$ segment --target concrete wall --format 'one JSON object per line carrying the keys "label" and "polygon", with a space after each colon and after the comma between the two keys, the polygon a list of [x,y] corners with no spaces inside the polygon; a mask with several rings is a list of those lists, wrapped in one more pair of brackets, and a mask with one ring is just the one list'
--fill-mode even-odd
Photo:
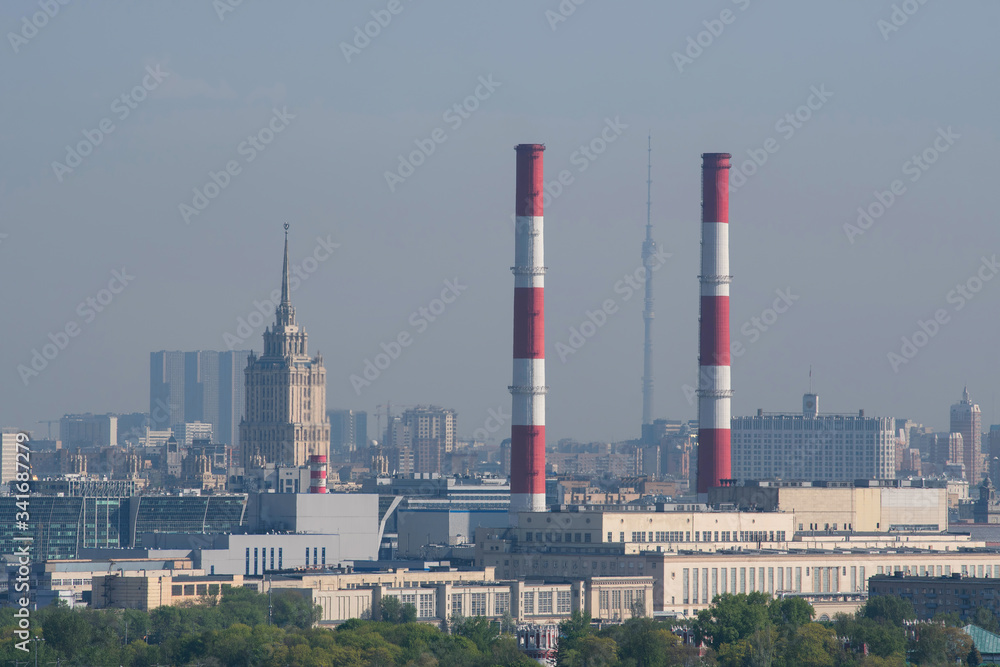
{"label": "concrete wall", "polygon": [[509,521],[508,511],[471,511],[443,509],[439,510],[417,510],[401,509],[397,512],[398,556],[404,558],[421,557],[423,547],[430,544],[443,544],[454,545],[474,543],[476,531],[481,528],[497,528],[506,526]]}
{"label": "concrete wall", "polygon": [[378,530],[378,494],[292,494],[260,493],[251,495],[248,504],[248,524],[251,530],[262,532],[270,531],[308,533],[330,533],[362,535],[376,535]]}

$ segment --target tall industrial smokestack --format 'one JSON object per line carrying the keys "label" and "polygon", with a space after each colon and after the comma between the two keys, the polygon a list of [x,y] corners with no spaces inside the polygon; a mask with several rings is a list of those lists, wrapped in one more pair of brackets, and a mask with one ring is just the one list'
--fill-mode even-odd
{"label": "tall industrial smokestack", "polygon": [[651,434],[653,393],[652,326],[654,317],[653,304],[653,259],[656,255],[656,244],[652,237],[651,206],[651,135],[648,139],[647,183],[647,212],[646,235],[642,248],[642,261],[646,271],[645,280],[644,329],[643,401],[642,406],[642,440],[648,443],[652,440]]}
{"label": "tall industrial smokestack", "polygon": [[702,243],[700,289],[699,412],[699,440],[697,494],[707,494],[710,487],[719,486],[731,476],[731,451],[730,447],[731,405],[729,294],[728,204],[728,184],[731,155],[726,153],[707,153],[702,155]]}
{"label": "tall industrial smokestack", "polygon": [[516,146],[515,261],[512,270],[514,277],[513,362],[512,400],[510,510],[512,523],[516,522],[517,512],[545,510],[545,397],[544,342],[543,189],[543,144],[522,144]]}

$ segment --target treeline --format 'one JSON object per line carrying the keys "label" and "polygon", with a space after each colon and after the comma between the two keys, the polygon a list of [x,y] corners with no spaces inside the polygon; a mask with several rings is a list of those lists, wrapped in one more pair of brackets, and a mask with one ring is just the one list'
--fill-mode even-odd
{"label": "treeline", "polygon": [[31,632],[45,641],[30,642],[28,654],[15,648],[17,620],[12,609],[0,609],[0,665],[34,665],[36,657],[39,665],[94,667],[113,666],[143,667],[166,666],[232,667],[538,667],[519,652],[513,635],[500,633],[498,625],[485,619],[454,619],[452,635],[427,625],[413,622],[416,613],[411,606],[385,605],[386,620],[352,620],[334,630],[311,627],[320,617],[319,608],[295,591],[273,592],[269,615],[268,596],[243,588],[227,588],[219,601],[205,600],[201,604],[178,607],[161,607],[152,611],[72,609],[57,604],[31,613]]}
{"label": "treeline", "polygon": [[[914,623],[915,615],[911,602],[897,597],[887,596],[872,597],[855,615],[838,614],[832,622],[813,622],[814,608],[801,598],[775,599],[761,592],[747,594],[723,594],[715,598],[710,608],[699,612],[696,618],[672,626],[645,618],[634,618],[621,625],[595,630],[586,616],[578,615],[560,626],[562,636],[558,658],[559,667],[662,667],[706,665],[725,667],[903,667],[907,665],[980,665],[982,659],[968,636],[958,626],[963,624],[957,613],[943,616],[930,623]],[[988,609],[977,608],[973,621],[989,630],[1000,625]],[[687,634],[706,647],[703,651],[683,644],[677,634]]]}
{"label": "treeline", "polygon": [[[71,610],[64,605],[53,605],[31,615],[31,633],[44,641],[31,642],[28,654],[16,648],[14,609],[0,609],[0,664],[35,664],[95,667],[122,665],[132,667],[179,666],[224,667],[536,667],[536,663],[519,653],[511,617],[499,623],[485,618],[452,618],[449,633],[415,621],[415,609],[386,597],[377,620],[352,620],[333,630],[312,627],[319,618],[319,608],[295,591],[280,591],[269,597],[244,588],[225,589],[220,599],[182,607],[162,607],[147,613],[135,610]],[[839,615],[831,622],[815,623],[813,606],[798,598],[774,599],[763,593],[717,596],[710,607],[687,622],[670,624],[637,615],[624,623],[596,629],[587,615],[576,613],[560,626],[558,667],[660,667],[710,665],[725,667],[902,667],[906,665],[980,665],[981,657],[958,626],[963,623],[956,614],[942,615],[933,623],[915,623],[912,604],[898,597],[872,597],[856,615]],[[988,629],[1000,629],[1000,624],[988,609],[979,608],[972,621]],[[692,636],[705,649],[683,644],[680,633]]]}

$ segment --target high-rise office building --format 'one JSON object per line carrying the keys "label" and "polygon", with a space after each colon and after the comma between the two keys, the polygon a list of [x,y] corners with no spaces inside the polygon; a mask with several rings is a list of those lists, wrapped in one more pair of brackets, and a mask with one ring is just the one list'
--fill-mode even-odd
{"label": "high-rise office building", "polygon": [[973,485],[978,484],[985,473],[984,458],[981,447],[982,428],[980,406],[972,403],[967,387],[963,391],[962,399],[957,403],[952,405],[950,411],[950,432],[962,434],[964,451],[963,456],[966,473],[966,479]]}
{"label": "high-rise office building", "polygon": [[259,358],[251,351],[246,372],[246,412],[240,427],[240,439],[243,465],[248,469],[262,467],[266,464],[305,466],[311,455],[328,455],[330,443],[330,427],[326,414],[326,376],[322,356],[309,357],[306,332],[297,324],[289,296],[288,242],[286,226],[281,294],[281,301],[277,307],[275,323],[263,332],[264,350]]}
{"label": "high-rise office building", "polygon": [[891,479],[895,478],[895,423],[892,418],[865,417],[863,410],[856,414],[819,414],[817,394],[805,394],[802,413],[765,413],[759,410],[755,417],[732,417],[732,469],[734,477],[741,480],[766,480],[775,479],[817,481],[822,480]]}
{"label": "high-rise office building", "polygon": [[238,445],[238,426],[245,409],[244,374],[249,356],[249,350],[227,351],[159,351],[150,354],[150,420],[152,430],[163,430],[188,422],[206,422],[212,424],[215,439],[220,443]]}
{"label": "high-rise office building", "polygon": [[338,452],[345,453],[363,449],[368,445],[367,420],[367,412],[352,410],[328,410],[327,414],[330,424],[330,446],[331,454]]}

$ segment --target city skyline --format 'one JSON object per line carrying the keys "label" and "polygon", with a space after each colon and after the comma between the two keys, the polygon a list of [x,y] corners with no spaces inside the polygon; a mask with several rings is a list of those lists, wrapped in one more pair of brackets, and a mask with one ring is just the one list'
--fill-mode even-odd
{"label": "city skyline", "polygon": [[[656,273],[655,418],[693,419],[697,412],[684,387],[697,387],[698,155],[723,149],[732,155],[732,322],[734,415],[793,410],[812,364],[814,387],[832,411],[912,418],[945,432],[952,397],[966,383],[981,405],[984,425],[998,422],[990,364],[981,364],[1000,294],[994,285],[996,233],[985,165],[999,145],[990,115],[997,93],[967,81],[988,79],[998,58],[984,48],[997,7],[980,1],[953,13],[927,4],[903,25],[884,28],[892,4],[861,7],[774,7],[741,2],[684,8],[637,2],[631,11],[588,4],[563,17],[556,6],[514,3],[475,12],[457,2],[419,11],[409,5],[363,49],[352,44],[378,7],[311,7],[299,13],[249,4],[219,16],[210,8],[120,10],[66,5],[38,35],[8,51],[13,93],[0,105],[21,132],[2,138],[8,159],[0,171],[0,276],[12,285],[7,311],[20,314],[0,355],[5,372],[0,423],[45,433],[40,421],[69,413],[145,411],[149,351],[256,349],[265,324],[254,325],[273,289],[269,231],[289,219],[298,239],[292,258],[296,305],[308,313],[313,345],[327,360],[329,407],[373,411],[386,401],[447,405],[460,413],[466,438],[509,400],[510,145],[541,140],[547,145],[548,439],[619,440],[638,437],[643,353],[641,292],[628,285],[643,237],[647,134],[657,143],[653,224],[666,260]],[[15,34],[36,5],[13,3],[0,9],[0,22]],[[373,364],[404,333],[412,339],[384,369]],[[590,312],[607,317],[595,334],[573,345]],[[454,33],[481,11],[496,31]],[[725,8],[736,20],[697,42]],[[289,39],[281,50],[260,44],[261,29]],[[117,58],[87,50],[94,39],[116,45]],[[152,35],[121,29],[132,20],[160,25]],[[513,51],[502,34],[523,33],[530,46]],[[922,48],[930,39],[951,45],[942,58]],[[85,155],[68,156],[90,137],[101,138]],[[525,99],[537,100],[536,114],[524,115]],[[824,24],[830,32],[792,30]]]}

